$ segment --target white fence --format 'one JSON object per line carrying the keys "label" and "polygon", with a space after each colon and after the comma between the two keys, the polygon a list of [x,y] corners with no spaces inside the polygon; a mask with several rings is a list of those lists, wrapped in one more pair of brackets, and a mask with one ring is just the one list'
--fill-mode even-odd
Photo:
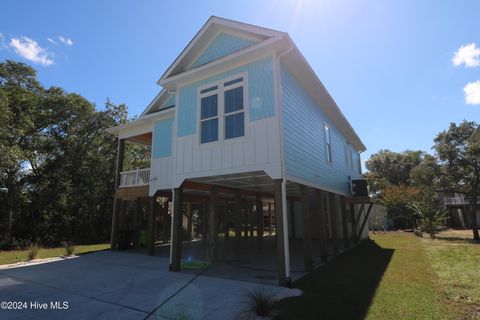
{"label": "white fence", "polygon": [[120,183],[119,187],[145,186],[149,184],[150,176],[150,169],[148,168],[146,169],[137,169],[137,170],[121,172],[120,175]]}

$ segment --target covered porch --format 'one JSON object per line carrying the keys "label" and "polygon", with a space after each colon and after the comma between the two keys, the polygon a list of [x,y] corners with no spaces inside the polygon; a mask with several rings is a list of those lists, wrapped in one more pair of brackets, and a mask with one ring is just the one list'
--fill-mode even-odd
{"label": "covered porch", "polygon": [[[208,261],[211,265],[206,272],[221,277],[265,283],[287,285],[293,280],[321,265],[359,241],[365,228],[371,205],[369,198],[348,198],[323,190],[316,189],[293,182],[272,179],[264,172],[245,173],[197,178],[186,181],[178,189],[157,191],[154,197],[145,197],[138,201],[139,214],[131,214],[129,219],[118,219],[132,226],[134,237],[130,244],[137,248],[143,246],[138,236],[138,226],[146,227],[148,231],[143,244],[148,254],[169,257],[171,271],[188,271],[188,261]],[[132,209],[132,200],[122,200],[122,205]],[[137,224],[134,217],[140,220]]]}

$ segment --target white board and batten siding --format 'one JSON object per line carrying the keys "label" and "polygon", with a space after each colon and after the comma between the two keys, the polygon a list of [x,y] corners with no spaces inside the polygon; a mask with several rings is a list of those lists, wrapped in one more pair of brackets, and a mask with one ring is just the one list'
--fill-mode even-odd
{"label": "white board and batten siding", "polygon": [[[273,178],[281,178],[281,159],[279,122],[275,112],[275,98],[273,68],[273,57],[269,56],[247,64],[187,85],[178,89],[178,106],[176,112],[176,131],[173,150],[175,162],[174,167],[173,187],[178,187],[184,180],[194,178],[259,171],[264,171]],[[245,136],[229,139],[223,139],[223,130],[219,129],[219,140],[207,143],[200,143],[200,89],[216,85],[220,88],[225,82],[239,77],[243,78]],[[218,104],[220,118],[222,105]],[[220,129],[223,122],[219,121]]]}
{"label": "white board and batten siding", "polygon": [[177,138],[175,159],[177,158],[175,172],[176,185],[178,185],[184,180],[190,178],[202,177],[235,173],[259,171],[264,171],[272,177],[281,178],[280,151],[278,140],[279,135],[278,122],[274,117],[253,122],[246,122],[246,131],[248,131],[246,137],[235,139],[231,141],[227,140],[204,145],[199,143],[199,138],[197,134],[184,137]]}

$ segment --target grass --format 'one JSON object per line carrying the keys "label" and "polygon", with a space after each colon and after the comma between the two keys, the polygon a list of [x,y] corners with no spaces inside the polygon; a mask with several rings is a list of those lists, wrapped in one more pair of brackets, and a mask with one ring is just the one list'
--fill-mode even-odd
{"label": "grass", "polygon": [[441,289],[437,285],[438,279],[430,265],[429,259],[422,245],[423,240],[411,234],[397,233],[372,235],[371,240],[367,240],[361,245],[341,255],[331,262],[297,281],[293,284],[304,292],[303,296],[284,299],[277,303],[277,307],[280,311],[279,319],[453,319],[444,306]]}
{"label": "grass", "polygon": [[[0,265],[11,264],[18,262],[23,262],[29,260],[29,250],[11,250],[7,251],[0,251]],[[40,259],[57,257],[65,255],[65,249],[62,245],[62,247],[50,248],[40,248],[36,256],[36,259]],[[75,246],[75,254],[81,254],[85,253],[98,251],[103,250],[110,248],[110,244],[96,244],[92,245],[81,245]]]}
{"label": "grass", "polygon": [[480,245],[473,242],[472,230],[448,230],[438,234],[436,239],[423,239],[423,243],[431,263],[433,269],[438,276],[439,282],[443,290],[445,303],[456,319],[480,319],[480,287],[477,282],[480,278]]}
{"label": "grass", "polygon": [[248,293],[247,298],[248,311],[258,316],[262,316],[262,317],[271,315],[273,311],[273,304],[272,295],[266,292],[260,287],[253,290]]}

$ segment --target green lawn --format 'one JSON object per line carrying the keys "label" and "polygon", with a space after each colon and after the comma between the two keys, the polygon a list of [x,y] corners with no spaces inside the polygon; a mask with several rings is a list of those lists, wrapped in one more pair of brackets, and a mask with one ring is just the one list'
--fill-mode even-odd
{"label": "green lawn", "polygon": [[[0,265],[8,264],[12,264],[18,262],[23,262],[28,260],[28,250],[11,250],[9,251],[0,251]],[[54,248],[40,248],[38,254],[37,259],[51,258],[65,255],[65,249],[62,247],[58,247]],[[74,254],[80,254],[97,251],[108,249],[110,248],[110,244],[95,244],[93,245],[81,245],[75,246]]]}
{"label": "green lawn", "polygon": [[480,244],[473,243],[472,231],[468,230],[449,230],[441,233],[437,235],[437,239],[432,240],[426,238],[422,240],[425,247],[433,269],[438,276],[445,298],[445,302],[451,312],[455,315],[455,319],[480,319]]}
{"label": "green lawn", "polygon": [[277,304],[280,311],[279,319],[441,319],[452,319],[444,303],[444,298],[442,290],[438,285],[438,278],[431,266],[429,258],[424,248],[422,239],[411,234],[397,233],[373,235],[361,245],[340,256],[330,263],[294,283],[294,286],[299,288],[305,293],[299,297],[284,299]]}

